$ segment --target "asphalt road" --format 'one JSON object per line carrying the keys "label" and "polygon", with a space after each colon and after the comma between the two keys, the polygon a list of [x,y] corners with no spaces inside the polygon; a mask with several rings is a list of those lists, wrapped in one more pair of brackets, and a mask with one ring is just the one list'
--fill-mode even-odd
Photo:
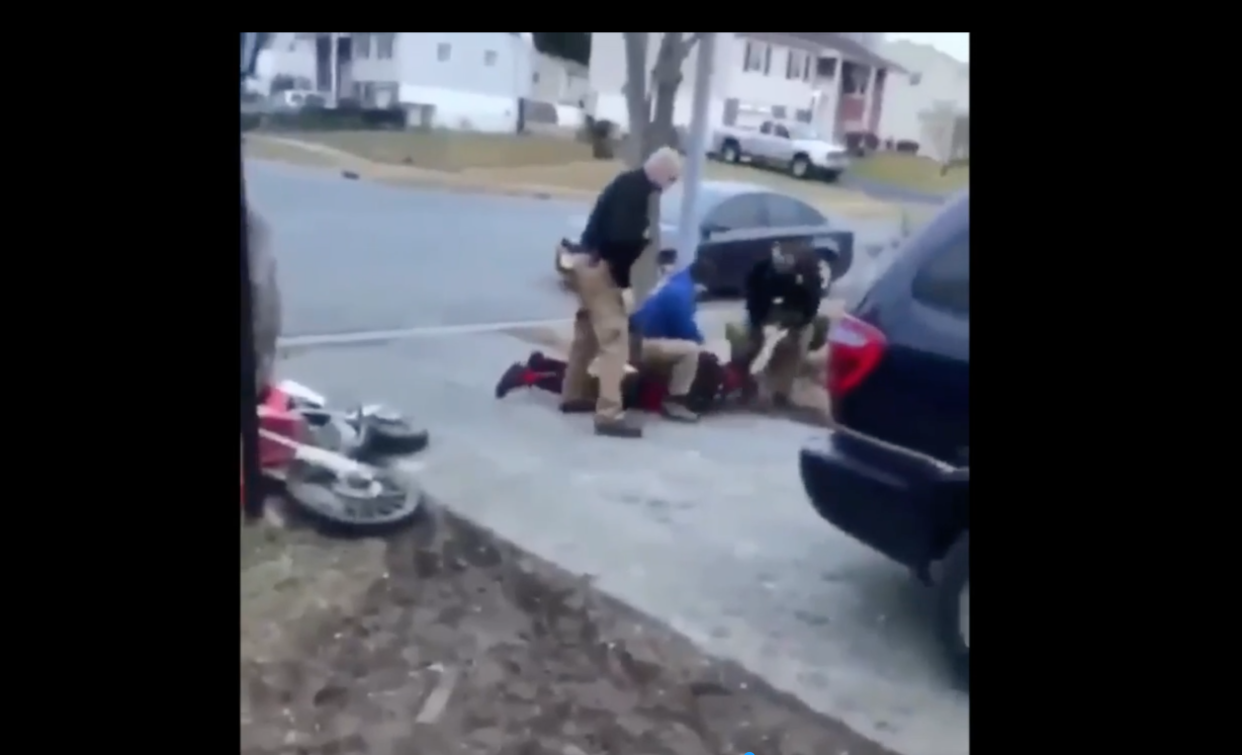
{"label": "asphalt road", "polygon": [[[554,244],[569,231],[570,219],[584,215],[590,208],[574,202],[433,192],[343,179],[336,172],[263,162],[248,165],[248,190],[252,203],[272,221],[284,301],[285,337],[437,326],[536,320],[568,316],[568,301],[553,279],[552,258]],[[897,230],[894,221],[842,221],[858,233],[857,249],[891,239]],[[861,259],[857,264],[861,273],[869,264]]]}
{"label": "asphalt road", "polygon": [[[498,370],[530,347],[502,334],[414,338],[375,346],[302,350],[284,362],[279,371],[340,400],[387,401],[430,429],[433,436],[423,480],[428,491],[446,505],[570,571],[592,575],[600,587],[683,632],[710,652],[738,661],[780,688],[906,755],[965,755],[968,751],[968,700],[951,689],[931,636],[929,596],[901,570],[824,524],[811,512],[798,483],[795,450],[815,432],[787,422],[755,417],[716,418],[692,428],[652,420],[644,440],[632,442],[595,438],[587,419],[563,417],[538,396],[521,395],[499,403],[490,395]],[[429,193],[344,180],[322,172],[266,164],[250,166],[252,197],[274,226],[286,306],[286,336],[564,317],[569,306],[550,278],[550,245],[581,206],[556,202]]]}

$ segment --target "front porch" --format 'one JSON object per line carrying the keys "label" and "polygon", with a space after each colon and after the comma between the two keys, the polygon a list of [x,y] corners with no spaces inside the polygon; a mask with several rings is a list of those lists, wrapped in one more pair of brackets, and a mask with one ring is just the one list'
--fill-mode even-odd
{"label": "front porch", "polygon": [[853,147],[853,143],[864,139],[869,149],[874,147],[874,136],[878,129],[881,114],[884,86],[889,71],[887,67],[856,62],[838,54],[834,56],[821,56],[818,60],[814,82],[813,123],[821,132]]}

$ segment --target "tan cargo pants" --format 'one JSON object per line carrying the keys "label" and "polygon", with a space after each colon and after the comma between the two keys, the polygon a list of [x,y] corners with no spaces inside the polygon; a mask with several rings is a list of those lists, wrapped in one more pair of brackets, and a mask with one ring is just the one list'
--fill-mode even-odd
{"label": "tan cargo pants", "polygon": [[[775,347],[763,373],[771,393],[789,397],[793,388],[793,384],[802,363],[806,360],[814,330],[812,326],[789,330]],[[764,330],[751,330],[747,335],[748,343],[745,348],[749,349],[752,354],[760,351],[764,344]]]}
{"label": "tan cargo pants", "polygon": [[668,371],[668,396],[673,397],[684,397],[688,395],[696,377],[701,347],[693,341],[668,339],[641,339],[641,359],[643,366]]}
{"label": "tan cargo pants", "polygon": [[612,421],[623,417],[621,384],[629,354],[628,318],[621,291],[612,278],[606,263],[592,260],[589,255],[575,255],[570,286],[578,296],[579,306],[575,316],[573,337],[569,352],[561,399],[566,402],[583,400],[590,397],[590,380],[588,368],[597,355],[598,396],[596,400],[596,420]]}

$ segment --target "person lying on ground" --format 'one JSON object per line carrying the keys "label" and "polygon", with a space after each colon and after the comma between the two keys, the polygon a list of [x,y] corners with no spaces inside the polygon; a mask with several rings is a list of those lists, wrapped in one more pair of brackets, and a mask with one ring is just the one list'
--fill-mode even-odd
{"label": "person lying on ground", "polygon": [[667,394],[659,411],[673,421],[696,422],[699,416],[689,405],[690,392],[694,383],[705,339],[696,321],[697,305],[697,285],[708,278],[704,261],[696,260],[690,267],[674,274],[649,296],[631,318],[633,330],[639,334],[639,369],[667,373]]}
{"label": "person lying on ground", "polygon": [[[742,384],[740,375],[710,352],[700,350],[697,355],[694,381],[686,396],[685,406],[697,416],[719,410],[728,404],[732,397],[739,395]],[[495,388],[495,395],[499,400],[518,388],[533,388],[560,396],[567,368],[566,361],[548,356],[539,351],[533,351],[524,363],[514,363],[502,375]],[[622,380],[622,402],[625,410],[635,410],[655,413],[663,411],[668,395],[668,374],[654,368],[632,370]]]}
{"label": "person lying on ground", "polygon": [[[818,257],[811,247],[804,245],[786,247],[776,244],[771,255],[756,263],[745,280],[744,288],[748,345],[741,353],[735,365],[745,375],[750,376],[752,362],[764,350],[765,326],[774,325],[785,333],[776,348],[763,372],[771,390],[773,403],[779,408],[787,408],[798,367],[806,357],[812,331],[810,327],[820,307],[823,286]],[[747,389],[752,395],[755,387],[752,382]]]}

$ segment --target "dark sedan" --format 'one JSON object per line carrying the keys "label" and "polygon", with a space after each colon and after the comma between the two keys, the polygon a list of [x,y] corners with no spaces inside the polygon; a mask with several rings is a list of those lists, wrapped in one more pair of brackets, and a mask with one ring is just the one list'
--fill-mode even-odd
{"label": "dark sedan", "polygon": [[[822,212],[800,199],[760,185],[727,181],[703,181],[701,186],[697,208],[699,244],[695,253],[710,260],[714,278],[706,285],[710,294],[740,294],[745,276],[756,263],[769,254],[775,244],[810,239],[822,261],[826,294],[829,283],[843,277],[853,261],[854,232],[832,226]],[[684,267],[675,248],[679,237],[682,191],[676,186],[661,197],[661,237],[664,247],[660,253],[660,265],[667,270]],[[556,251],[556,270],[563,275],[568,272],[568,253],[574,250],[587,218],[575,219],[572,238],[562,239]]]}

